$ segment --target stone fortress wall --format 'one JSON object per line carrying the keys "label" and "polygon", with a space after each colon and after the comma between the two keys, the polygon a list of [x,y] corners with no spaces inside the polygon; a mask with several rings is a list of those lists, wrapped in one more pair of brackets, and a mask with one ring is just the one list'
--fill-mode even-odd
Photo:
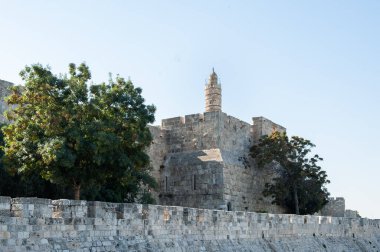
{"label": "stone fortress wall", "polygon": [[335,197],[330,197],[328,202],[321,211],[321,215],[328,216],[340,217],[344,217],[345,215],[345,200],[343,197],[339,197],[333,198]]}
{"label": "stone fortress wall", "polygon": [[[161,204],[196,206],[202,206],[208,208],[216,208],[220,205],[219,198],[222,197],[222,187],[219,188],[212,183],[207,183],[210,177],[219,182],[221,186],[220,176],[222,171],[218,162],[219,154],[214,148],[216,147],[217,136],[216,129],[217,125],[212,119],[214,112],[209,113],[189,115],[185,117],[178,117],[163,120],[161,127],[151,127],[151,131],[153,136],[153,143],[148,152],[152,162],[153,171],[152,175],[157,175],[156,179],[159,183],[159,192],[157,200]],[[209,162],[202,170],[202,165],[207,158]]]}
{"label": "stone fortress wall", "polygon": [[360,217],[358,211],[354,210],[346,209],[345,206],[345,199],[342,197],[330,197],[328,202],[321,210],[319,214],[324,216],[343,217],[352,218],[356,218]]}
{"label": "stone fortress wall", "polygon": [[380,249],[380,220],[374,220],[355,218],[310,216],[302,216],[283,214],[274,214],[204,209],[125,203],[114,203],[67,200],[54,200],[34,198],[20,198],[0,197],[0,251],[91,251],[125,251],[229,251],[233,250],[252,251],[375,251]]}
{"label": "stone fortress wall", "polygon": [[269,119],[262,117],[253,117],[252,120],[253,121],[252,130],[254,140],[257,141],[263,136],[265,135],[269,135],[273,132],[276,131],[281,132],[285,132],[286,128],[269,120]]}
{"label": "stone fortress wall", "polygon": [[[175,205],[213,209],[223,209],[253,211],[262,211],[280,213],[284,210],[277,206],[272,205],[269,199],[263,198],[261,193],[266,182],[270,182],[274,174],[273,170],[257,169],[249,155],[249,150],[255,140],[259,139],[254,136],[255,129],[252,125],[219,111],[212,111],[201,114],[187,115],[183,117],[177,117],[162,120],[161,126],[149,126],[153,137],[153,142],[148,152],[152,162],[153,174],[159,183],[159,191],[156,195],[157,202],[162,205]],[[285,128],[273,123],[266,118],[254,118],[254,125],[260,132],[267,133],[277,129],[285,132]]]}

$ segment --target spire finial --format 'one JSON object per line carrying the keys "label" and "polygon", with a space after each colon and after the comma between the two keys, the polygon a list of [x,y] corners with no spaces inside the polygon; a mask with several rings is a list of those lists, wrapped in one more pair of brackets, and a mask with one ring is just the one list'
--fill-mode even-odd
{"label": "spire finial", "polygon": [[215,73],[214,68],[213,66],[212,70],[214,74]]}

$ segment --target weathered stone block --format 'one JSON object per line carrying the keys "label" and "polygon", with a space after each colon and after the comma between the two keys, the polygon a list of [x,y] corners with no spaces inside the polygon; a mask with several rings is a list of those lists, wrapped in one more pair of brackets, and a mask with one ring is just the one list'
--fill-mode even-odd
{"label": "weathered stone block", "polygon": [[11,201],[11,215],[15,217],[22,217],[26,218],[31,217],[36,217],[40,218],[45,217],[51,217],[52,215],[52,209],[53,207],[50,199],[44,199],[32,197],[25,197],[20,198],[13,198]]}
{"label": "weathered stone block", "polygon": [[120,207],[118,203],[101,202],[97,201],[89,201],[88,203],[87,201],[88,209],[88,217],[97,218],[101,218],[106,221],[115,221],[116,223],[117,215],[117,211]]}
{"label": "weathered stone block", "polygon": [[53,207],[53,218],[80,218],[87,217],[88,211],[87,201],[81,200],[76,200],[60,199],[58,200],[54,200],[52,201]]}
{"label": "weathered stone block", "polygon": [[0,216],[10,216],[11,214],[11,199],[10,197],[0,196]]}

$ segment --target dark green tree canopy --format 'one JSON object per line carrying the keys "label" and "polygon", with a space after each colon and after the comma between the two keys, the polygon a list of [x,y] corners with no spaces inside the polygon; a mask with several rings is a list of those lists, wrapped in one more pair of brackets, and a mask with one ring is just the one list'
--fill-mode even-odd
{"label": "dark green tree canopy", "polygon": [[300,137],[294,136],[289,140],[287,134],[275,131],[271,135],[262,137],[259,142],[251,148],[251,155],[256,161],[258,166],[262,168],[270,164],[278,164],[280,168],[278,176],[273,179],[273,183],[267,184],[266,188],[263,192],[265,196],[272,196],[274,199],[273,203],[286,207],[291,213],[302,214],[312,214],[320,210],[328,201],[329,194],[324,186],[330,182],[327,178],[326,172],[322,170],[318,163],[322,158],[317,155],[311,155],[311,148],[315,146],[310,141]]}
{"label": "dark green tree canopy", "polygon": [[94,187],[112,183],[121,187],[130,186],[139,187],[144,184],[153,185],[154,181],[149,175],[148,167],[149,159],[145,151],[153,139],[146,124],[154,122],[155,107],[151,105],[145,105],[141,89],[134,87],[131,81],[126,81],[120,77],[98,85],[90,85],[91,74],[87,65],[83,64],[77,66],[73,64],[69,64],[69,74],[57,76],[52,73],[49,68],[36,64],[31,66],[27,66],[21,73],[25,85],[22,89],[15,87],[7,102],[14,107],[5,116],[13,122],[3,129],[5,137],[5,149],[6,162],[10,169],[18,173],[22,173],[30,171],[37,172],[45,179],[54,183],[72,187],[75,194],[75,199],[79,199],[81,189]]}

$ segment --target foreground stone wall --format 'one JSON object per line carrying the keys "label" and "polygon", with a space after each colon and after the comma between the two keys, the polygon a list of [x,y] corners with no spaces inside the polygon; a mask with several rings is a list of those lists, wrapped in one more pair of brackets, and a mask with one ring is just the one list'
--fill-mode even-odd
{"label": "foreground stone wall", "polygon": [[152,205],[108,203],[104,202],[92,202],[69,200],[54,200],[31,198],[18,198],[0,197],[0,251],[145,251],[308,251],[375,251],[380,249],[380,220],[376,220],[313,216],[304,216],[273,214],[264,214],[249,212],[237,212]]}

